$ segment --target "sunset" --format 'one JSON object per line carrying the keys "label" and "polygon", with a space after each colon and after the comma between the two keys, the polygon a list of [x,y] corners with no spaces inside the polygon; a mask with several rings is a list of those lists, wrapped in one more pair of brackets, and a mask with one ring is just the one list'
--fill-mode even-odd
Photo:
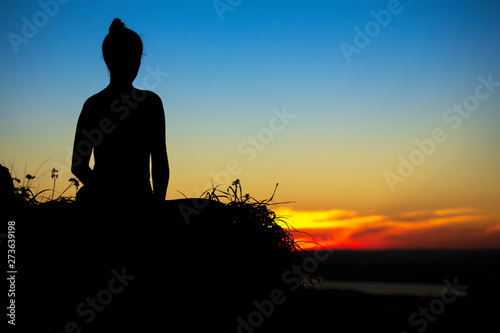
{"label": "sunset", "polygon": [[[71,176],[70,166],[74,127],[85,98],[105,86],[108,75],[99,50],[111,19],[118,16],[144,37],[145,53],[135,85],[155,91],[163,100],[167,121],[167,143],[172,173],[167,199],[199,195],[208,183],[228,187],[237,177],[252,196],[265,200],[275,183],[280,183],[276,200],[296,202],[287,209],[312,214],[294,214],[290,224],[331,235],[330,245],[347,237],[340,245],[363,248],[500,247],[498,198],[500,157],[498,153],[500,84],[498,53],[498,10],[496,2],[389,2],[369,3],[335,4],[321,1],[308,6],[264,2],[252,4],[244,2],[230,10],[223,11],[211,3],[198,4],[161,2],[139,6],[129,2],[83,3],[71,1],[60,5],[24,44],[5,37],[2,43],[1,162],[22,178],[24,172],[33,174],[43,161],[35,183],[39,190],[52,186],[47,175],[54,166],[59,172],[61,189]],[[23,4],[4,2],[2,12],[2,35],[27,33],[26,20],[47,9],[35,2]],[[349,219],[322,226],[304,219],[334,211],[349,212]],[[367,35],[372,36],[366,46],[346,56],[345,45],[353,46]],[[398,217],[421,211],[422,220],[415,218],[412,224]],[[376,28],[377,15],[391,12],[397,12]],[[434,212],[445,210],[467,213],[439,216]],[[359,35],[359,31],[373,27],[374,31]],[[128,181],[114,178],[110,183]]]}
{"label": "sunset", "polygon": [[[387,251],[493,251],[500,251],[500,3],[496,1],[422,1],[400,0],[366,1],[249,1],[237,0],[195,1],[96,1],[58,0],[22,1],[6,0],[0,4],[1,53],[0,108],[0,164],[9,170],[16,194],[35,206],[52,201],[78,202],[76,195],[101,205],[105,202],[156,202],[177,203],[202,197],[228,205],[235,187],[243,192],[232,198],[238,203],[265,204],[280,227],[289,232],[295,245],[306,252],[325,251],[380,253]],[[137,60],[121,49],[116,37],[107,55],[102,42],[111,31],[133,33],[139,44]],[[198,238],[170,234],[175,218],[165,214],[162,231],[148,230],[162,244],[182,244],[182,250]],[[204,217],[195,204],[175,211],[179,216]],[[335,271],[327,260],[322,278]],[[256,236],[252,248],[258,251],[262,241]],[[243,331],[255,327],[239,319]],[[239,242],[220,231],[230,244]],[[440,275],[433,283],[441,283],[445,277]],[[156,210],[142,209],[147,216]]]}
{"label": "sunset", "polygon": [[340,249],[419,249],[454,249],[459,243],[461,248],[494,248],[498,247],[497,225],[492,227],[491,217],[480,214],[477,210],[469,208],[403,212],[400,214],[391,216],[377,215],[362,215],[353,211],[341,210],[319,211],[292,211],[288,209],[277,209],[276,213],[280,216],[286,217],[285,222],[289,221],[290,226],[310,235],[295,234],[296,240],[305,242],[302,248],[326,247]]}

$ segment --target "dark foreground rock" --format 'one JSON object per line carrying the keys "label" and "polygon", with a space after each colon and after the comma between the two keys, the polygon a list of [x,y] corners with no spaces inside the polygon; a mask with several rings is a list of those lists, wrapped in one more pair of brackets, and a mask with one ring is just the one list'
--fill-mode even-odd
{"label": "dark foreground rock", "polygon": [[17,281],[16,328],[40,332],[91,332],[178,331],[181,326],[183,332],[315,332],[325,324],[320,321],[324,316],[313,293],[302,288],[293,288],[283,280],[283,276],[300,258],[285,231],[271,226],[266,221],[275,217],[267,209],[223,204],[215,201],[186,199],[165,202],[157,205],[103,205],[86,206],[73,203],[49,203],[37,206],[22,204],[11,208],[7,219],[16,221]]}

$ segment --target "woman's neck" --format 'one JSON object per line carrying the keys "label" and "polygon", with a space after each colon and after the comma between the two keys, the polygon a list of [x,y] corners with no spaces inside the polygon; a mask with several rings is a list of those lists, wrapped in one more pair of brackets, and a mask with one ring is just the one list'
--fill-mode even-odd
{"label": "woman's neck", "polygon": [[111,87],[117,89],[125,89],[129,90],[133,87],[131,81],[118,77],[111,76],[110,81],[109,87]]}

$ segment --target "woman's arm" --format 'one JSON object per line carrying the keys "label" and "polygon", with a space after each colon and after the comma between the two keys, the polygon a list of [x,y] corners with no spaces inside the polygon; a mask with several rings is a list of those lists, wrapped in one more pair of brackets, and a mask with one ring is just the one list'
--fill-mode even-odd
{"label": "woman's arm", "polygon": [[90,113],[88,100],[84,105],[78,120],[77,125],[74,144],[71,171],[84,185],[90,183],[92,178],[92,170],[89,165],[90,159],[93,149],[93,145],[83,134],[83,130],[88,126],[90,121],[89,116]]}
{"label": "woman's arm", "polygon": [[154,195],[154,199],[160,202],[165,200],[170,174],[166,145],[166,135],[165,114],[161,100],[158,96],[155,96],[155,100],[153,106],[153,111],[154,117],[152,120],[152,124],[153,130],[151,150],[152,172]]}

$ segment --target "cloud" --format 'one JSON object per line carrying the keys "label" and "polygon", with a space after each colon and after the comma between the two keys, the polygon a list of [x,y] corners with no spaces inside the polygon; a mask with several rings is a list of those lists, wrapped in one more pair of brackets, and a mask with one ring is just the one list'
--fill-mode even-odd
{"label": "cloud", "polygon": [[370,237],[381,234],[381,233],[385,232],[392,227],[388,226],[381,226],[377,227],[369,227],[359,230],[361,231],[353,232],[349,237],[353,240],[361,240],[368,236]]}
{"label": "cloud", "polygon": [[493,233],[500,232],[500,224],[496,225],[490,227],[485,230],[485,234],[489,234]]}
{"label": "cloud", "polygon": [[441,209],[435,210],[424,210],[404,212],[394,215],[390,217],[393,221],[406,222],[414,222],[419,223],[437,219],[447,219],[455,217],[459,217],[459,219],[464,219],[467,217],[476,217],[479,215],[479,211],[477,209],[468,207],[462,207],[460,208]]}
{"label": "cloud", "polygon": [[[487,218],[479,210],[469,207],[457,207],[441,209],[410,211],[393,214],[362,214],[355,211],[338,209],[319,211],[295,211],[291,209],[278,208],[276,211],[279,216],[286,216],[286,221],[297,230],[309,233],[310,235],[297,233],[295,237],[305,242],[313,240],[323,246],[357,248],[398,248],[437,247],[441,244],[460,244],[469,234],[459,231],[468,226],[478,227],[478,223]],[[487,229],[487,233],[500,231],[500,224]]]}

